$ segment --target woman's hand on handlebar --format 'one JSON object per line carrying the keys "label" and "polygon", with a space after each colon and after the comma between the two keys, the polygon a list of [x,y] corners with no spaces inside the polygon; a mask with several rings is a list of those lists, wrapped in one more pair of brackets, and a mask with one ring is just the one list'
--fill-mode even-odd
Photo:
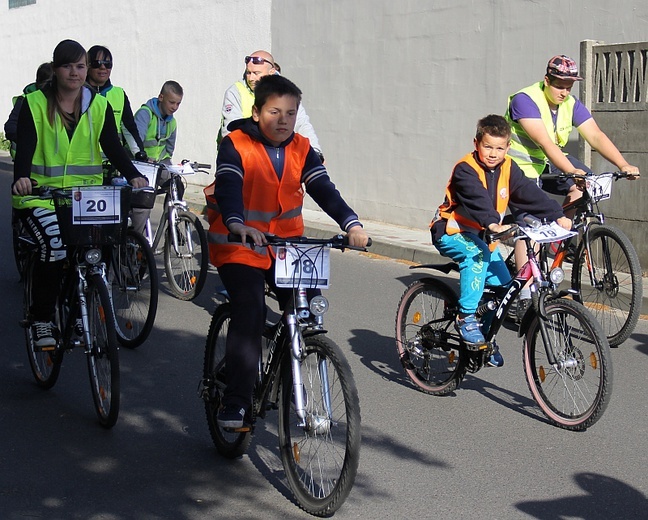
{"label": "woman's hand on handlebar", "polygon": [[572,220],[564,216],[557,219],[556,222],[560,227],[568,231],[572,230],[572,224],[573,226]]}
{"label": "woman's hand on handlebar", "polygon": [[248,237],[253,241],[256,246],[264,246],[267,242],[265,237],[262,232],[252,227],[243,224],[239,222],[235,222],[228,225],[228,230],[233,234],[241,236],[241,243],[244,244],[248,242]]}
{"label": "woman's hand on handlebar", "polygon": [[369,237],[366,232],[362,226],[354,226],[349,229],[347,233],[348,240],[348,244],[353,247],[366,248],[368,243]]}
{"label": "woman's hand on handlebar", "polygon": [[12,193],[15,195],[24,196],[32,194],[32,187],[38,185],[37,181],[33,181],[30,177],[21,177],[15,181],[12,187]]}
{"label": "woman's hand on handlebar", "polygon": [[142,176],[143,177],[135,177],[128,182],[135,188],[142,188],[148,186],[148,182],[147,178]]}

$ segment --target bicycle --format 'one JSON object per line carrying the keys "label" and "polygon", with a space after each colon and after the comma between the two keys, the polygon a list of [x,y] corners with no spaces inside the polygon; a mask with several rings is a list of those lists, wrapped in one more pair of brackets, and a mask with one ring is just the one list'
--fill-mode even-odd
{"label": "bicycle", "polygon": [[[612,182],[628,176],[625,172],[611,172],[598,175],[585,176],[586,187],[581,198],[564,206],[564,211],[575,210],[574,227],[579,233],[579,241],[574,254],[571,276],[571,287],[575,290],[574,299],[586,306],[601,325],[611,346],[616,347],[624,342],[633,332],[640,316],[643,296],[642,273],[638,255],[628,237],[619,229],[606,223],[604,216],[598,207],[599,201],[610,199]],[[546,244],[540,249],[541,265],[545,273],[549,273],[553,268],[562,267],[569,252],[569,240],[554,244]],[[572,174],[550,174],[542,178],[580,178]],[[514,273],[514,262],[510,256],[507,262]],[[549,259],[552,254],[554,259],[550,265]]]}
{"label": "bicycle", "polygon": [[211,168],[210,164],[202,164],[183,160],[180,167],[157,163],[133,163],[142,171],[153,168],[153,173],[149,175],[149,185],[156,186],[157,180],[164,171],[168,172],[169,180],[163,183],[157,193],[165,193],[163,211],[155,234],[152,233],[150,218],[147,222],[144,233],[156,255],[162,251],[158,249],[161,240],[164,236],[164,260],[167,279],[173,295],[180,300],[190,301],[200,294],[206,280],[208,268],[208,258],[207,237],[200,219],[188,209],[187,203],[182,199],[180,186],[183,182],[183,176],[198,172],[209,173],[204,170]]}
{"label": "bicycle", "polygon": [[[435,277],[425,277],[410,284],[400,299],[396,316],[395,339],[400,361],[409,379],[419,390],[432,395],[446,395],[457,389],[467,372],[475,373],[481,369],[495,350],[495,338],[511,305],[527,282],[531,281],[532,303],[523,318],[519,330],[519,337],[523,336],[523,360],[525,376],[531,395],[551,424],[569,430],[585,430],[599,419],[607,407],[612,391],[613,376],[609,344],[599,324],[583,305],[564,296],[575,295],[575,290],[558,291],[558,287],[564,277],[563,269],[556,267],[547,277],[541,269],[534,250],[532,238],[540,242],[555,240],[551,226],[544,226],[536,230],[514,226],[500,234],[486,235],[487,242],[499,240],[511,235],[526,242],[527,262],[510,282],[503,286],[487,286],[477,312],[481,316],[485,342],[481,345],[467,345],[455,330],[454,325],[458,312],[458,296],[451,286]],[[458,264],[452,262],[445,264],[427,264],[410,267],[438,270],[447,274],[451,271],[458,271]]]}
{"label": "bicycle", "polygon": [[67,257],[62,284],[57,300],[55,319],[55,346],[39,348],[35,346],[31,328],[33,321],[30,314],[32,287],[32,274],[39,246],[27,235],[21,235],[18,240],[18,248],[25,259],[23,275],[24,287],[24,317],[19,324],[25,329],[26,346],[31,369],[37,384],[45,390],[53,387],[59,376],[64,353],[82,347],[86,355],[93,399],[100,424],[109,429],[117,422],[120,403],[120,380],[118,350],[114,316],[107,281],[107,268],[102,249],[119,241],[124,234],[127,220],[130,188],[93,186],[56,189],[41,188],[35,191],[34,198],[52,199],[63,240],[67,249]]}
{"label": "bicycle", "polygon": [[358,396],[351,369],[341,350],[326,334],[323,324],[323,315],[328,308],[328,301],[320,294],[307,296],[307,289],[328,286],[329,270],[329,249],[366,249],[347,246],[341,234],[328,240],[300,237],[285,239],[266,234],[268,244],[276,248],[277,265],[275,273],[278,285],[293,288],[293,296],[276,323],[267,320],[263,340],[264,346],[249,419],[251,425],[238,430],[227,430],[219,427],[216,418],[226,384],[225,367],[225,345],[231,313],[230,304],[226,301],[218,306],[212,318],[205,348],[204,368],[199,394],[203,399],[211,437],[219,453],[226,458],[235,458],[243,454],[249,446],[256,419],[264,419],[268,410],[279,409],[278,433],[281,458],[289,485],[300,507],[311,514],[325,516],[332,514],[341,506],[352,488],[358,467],[361,434]]}

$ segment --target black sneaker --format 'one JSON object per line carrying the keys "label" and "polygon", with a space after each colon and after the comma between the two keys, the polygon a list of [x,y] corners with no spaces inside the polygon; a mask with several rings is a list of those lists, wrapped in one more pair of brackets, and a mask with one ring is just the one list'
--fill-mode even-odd
{"label": "black sneaker", "polygon": [[532,304],[531,298],[526,299],[518,299],[516,311],[516,323],[520,323],[529,308]]}
{"label": "black sneaker", "polygon": [[227,406],[220,410],[217,416],[217,422],[219,427],[226,429],[238,429],[243,427],[245,413],[245,409],[231,406]]}
{"label": "black sneaker", "polygon": [[32,325],[32,337],[34,341],[34,346],[42,350],[52,350],[56,345],[56,339],[54,338],[53,331],[54,326],[52,322],[35,321]]}

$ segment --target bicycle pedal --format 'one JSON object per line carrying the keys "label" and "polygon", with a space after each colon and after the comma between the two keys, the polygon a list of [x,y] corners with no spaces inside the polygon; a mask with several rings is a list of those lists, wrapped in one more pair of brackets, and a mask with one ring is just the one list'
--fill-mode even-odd
{"label": "bicycle pedal", "polygon": [[223,428],[224,431],[235,433],[246,433],[251,431],[252,427],[249,425],[245,425],[239,428]]}
{"label": "bicycle pedal", "polygon": [[487,349],[489,347],[488,343],[484,343],[480,342],[478,343],[474,343],[464,342],[466,346],[467,349],[471,351],[479,351]]}

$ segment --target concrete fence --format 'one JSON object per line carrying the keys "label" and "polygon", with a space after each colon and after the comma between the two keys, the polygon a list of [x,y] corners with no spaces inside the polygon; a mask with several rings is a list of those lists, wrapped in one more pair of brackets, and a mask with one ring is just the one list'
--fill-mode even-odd
{"label": "concrete fence", "polygon": [[[613,44],[590,40],[581,41],[581,69],[584,79],[579,98],[590,110],[600,127],[616,145],[629,163],[638,166],[643,176],[639,181],[620,181],[614,184],[611,200],[601,204],[601,209],[610,223],[622,229],[628,236],[639,254],[644,276],[648,271],[648,143],[647,139],[648,119],[648,42]],[[585,162],[596,172],[610,171],[615,169],[581,139],[580,150]]]}

